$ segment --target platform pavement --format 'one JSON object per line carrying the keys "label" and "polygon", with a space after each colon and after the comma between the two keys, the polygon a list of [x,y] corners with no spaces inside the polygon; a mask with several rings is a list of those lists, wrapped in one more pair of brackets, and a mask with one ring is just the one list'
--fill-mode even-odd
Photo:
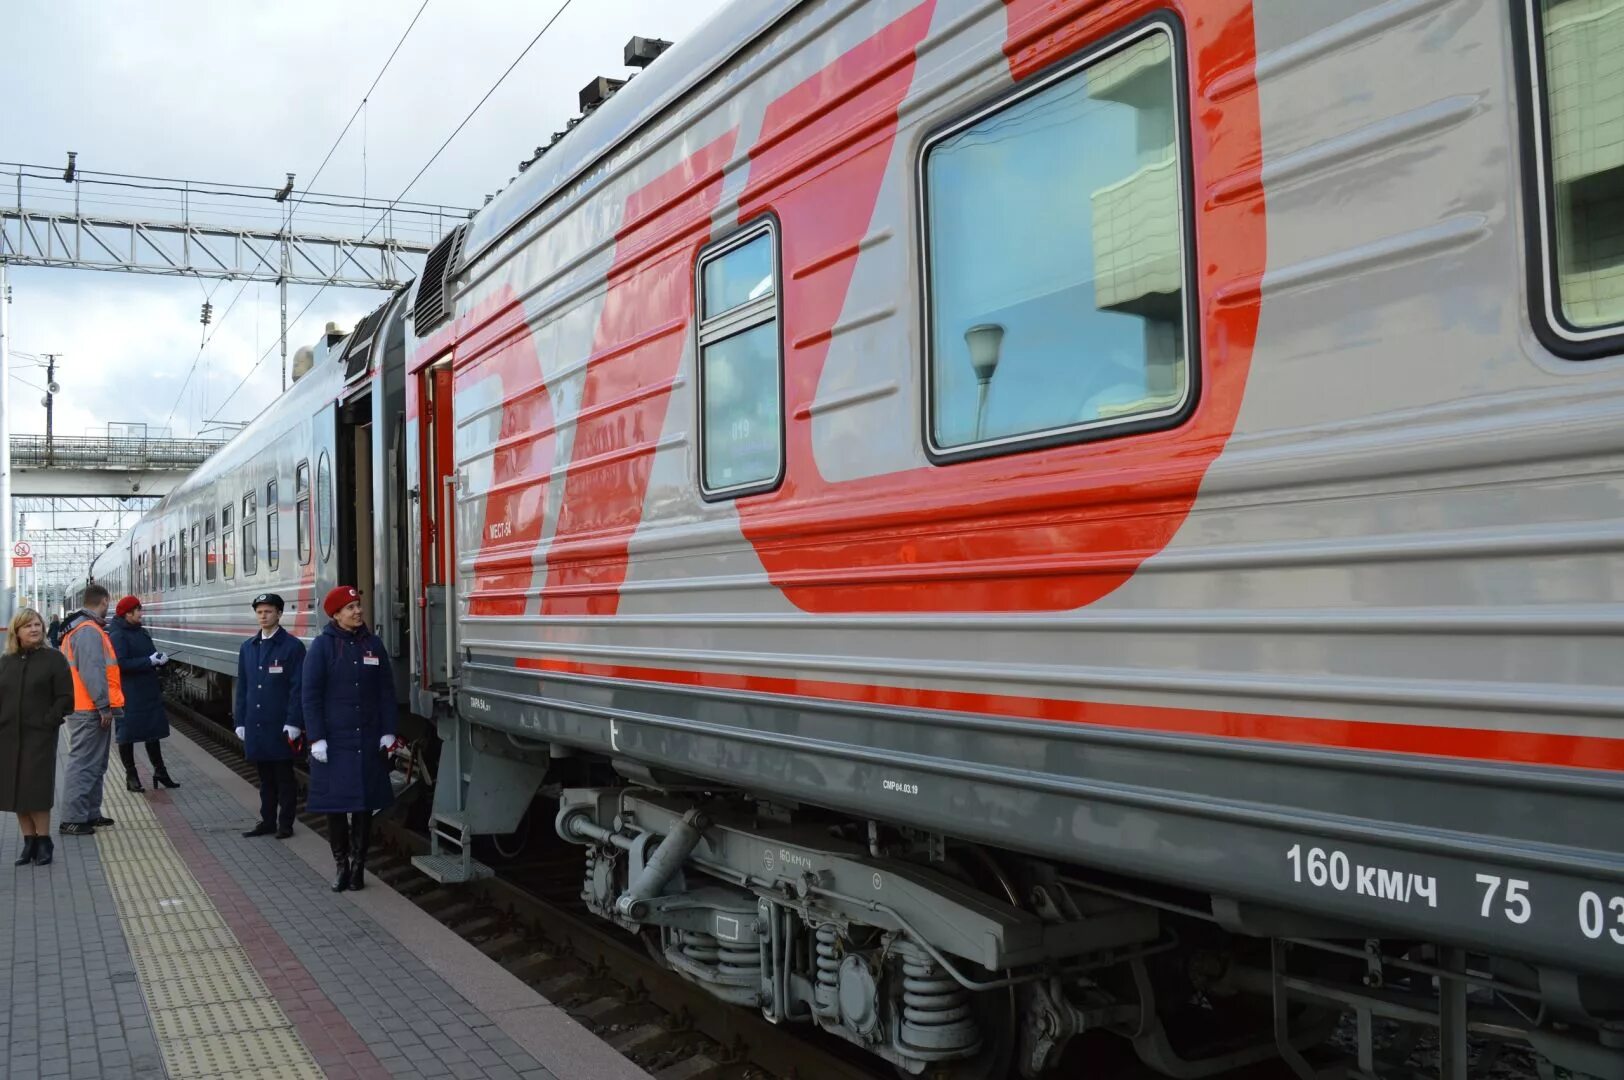
{"label": "platform pavement", "polygon": [[332,867],[324,840],[300,826],[293,841],[241,838],[258,797],[239,777],[179,735],[170,739],[170,767],[182,788],[136,795],[122,791],[122,776],[109,775],[106,812],[120,823],[89,838],[57,836],[57,862],[49,868],[11,868],[20,841],[8,820],[0,847],[0,1072],[8,1078],[153,1077],[440,1077],[545,1080],[636,1080],[647,1076],[556,1008],[374,877],[364,893],[331,894],[323,877]]}

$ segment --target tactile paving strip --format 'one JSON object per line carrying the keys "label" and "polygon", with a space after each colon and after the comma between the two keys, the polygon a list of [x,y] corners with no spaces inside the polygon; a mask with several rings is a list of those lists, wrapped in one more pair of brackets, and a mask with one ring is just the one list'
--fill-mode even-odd
{"label": "tactile paving strip", "polygon": [[192,875],[142,795],[125,791],[110,762],[105,808],[118,824],[95,834],[98,849],[148,1004],[169,1077],[211,1077],[226,1078],[275,1077],[291,1080],[320,1080],[324,1076],[204,889]]}
{"label": "tactile paving strip", "polygon": [[310,1060],[307,1073],[298,1069],[298,1061],[302,1056],[308,1060],[308,1054],[291,1028],[283,1027],[233,1033],[225,1037],[217,1036],[175,1040],[165,1044],[164,1052],[171,1078],[196,1077],[214,1077],[252,1070],[278,1069],[277,1075],[292,1077],[310,1076],[320,1078],[324,1075]]}
{"label": "tactile paving strip", "polygon": [[241,1000],[162,1010],[154,1014],[154,1022],[160,1039],[193,1039],[224,1034],[273,1028],[285,1022],[278,1007],[268,999]]}

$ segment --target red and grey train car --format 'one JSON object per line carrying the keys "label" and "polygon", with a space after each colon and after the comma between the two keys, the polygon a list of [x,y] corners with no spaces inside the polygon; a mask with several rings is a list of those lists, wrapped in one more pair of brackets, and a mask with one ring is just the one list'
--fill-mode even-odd
{"label": "red and grey train car", "polygon": [[[1437,1070],[1466,1077],[1469,1034],[1521,1041],[1570,1074],[1624,1074],[1624,456],[1624,1],[1584,0],[758,0],[734,4],[598,107],[433,253],[418,285],[374,316],[360,376],[332,355],[107,559],[168,558],[168,537],[276,477],[283,521],[298,517],[294,458],[314,462],[313,550],[280,570],[304,617],[322,586],[355,569],[409,663],[403,702],[442,737],[429,872],[455,879],[482,869],[447,840],[512,832],[534,802],[585,855],[583,900],[719,997],[833,1032],[914,1073],[967,1076],[1053,1070],[1080,1033],[1112,1031],[1167,1075],[1195,1076],[1279,1056],[1310,1076],[1302,1053],[1344,1009],[1362,1018],[1351,1041],[1367,1075],[1383,1070],[1373,1016],[1438,1027]],[[194,568],[192,585],[158,591],[164,648],[205,665],[243,600]],[[322,453],[332,456],[337,509],[322,510]]]}

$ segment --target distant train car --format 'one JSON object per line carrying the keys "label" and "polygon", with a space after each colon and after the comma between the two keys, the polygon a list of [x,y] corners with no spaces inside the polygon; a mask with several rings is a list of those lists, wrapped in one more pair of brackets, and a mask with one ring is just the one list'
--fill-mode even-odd
{"label": "distant train car", "polygon": [[[762,0],[732,5],[602,104],[432,254],[416,287],[378,314],[369,368],[373,502],[349,498],[408,673],[402,699],[442,737],[427,871],[446,881],[479,875],[471,838],[513,832],[540,806],[586,855],[581,897],[685,976],[731,1002],[838,1034],[912,1074],[966,1078],[1053,1073],[1081,1033],[1113,1032],[1163,1074],[1196,1077],[1277,1057],[1314,1076],[1302,1053],[1347,1009],[1363,1074],[1388,1069],[1373,1017],[1438,1028],[1437,1071],[1468,1076],[1467,1036],[1522,1041],[1567,1075],[1624,1075],[1624,668],[1617,660],[1624,615],[1624,149],[1623,0]],[[164,645],[203,666],[235,616],[169,570],[196,549],[249,459],[282,453],[276,475],[359,442],[330,356],[213,465],[139,527],[124,561],[168,557]],[[322,540],[319,491],[310,519],[309,604],[344,565]]]}

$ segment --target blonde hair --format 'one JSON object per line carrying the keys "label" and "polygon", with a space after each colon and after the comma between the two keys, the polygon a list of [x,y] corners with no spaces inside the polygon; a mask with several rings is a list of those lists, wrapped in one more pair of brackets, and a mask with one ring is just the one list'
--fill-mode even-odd
{"label": "blonde hair", "polygon": [[23,608],[16,613],[11,620],[5,648],[5,653],[16,654],[20,652],[19,637],[19,630],[31,621],[39,621],[43,630],[45,624],[43,618],[37,610],[30,608]]}

